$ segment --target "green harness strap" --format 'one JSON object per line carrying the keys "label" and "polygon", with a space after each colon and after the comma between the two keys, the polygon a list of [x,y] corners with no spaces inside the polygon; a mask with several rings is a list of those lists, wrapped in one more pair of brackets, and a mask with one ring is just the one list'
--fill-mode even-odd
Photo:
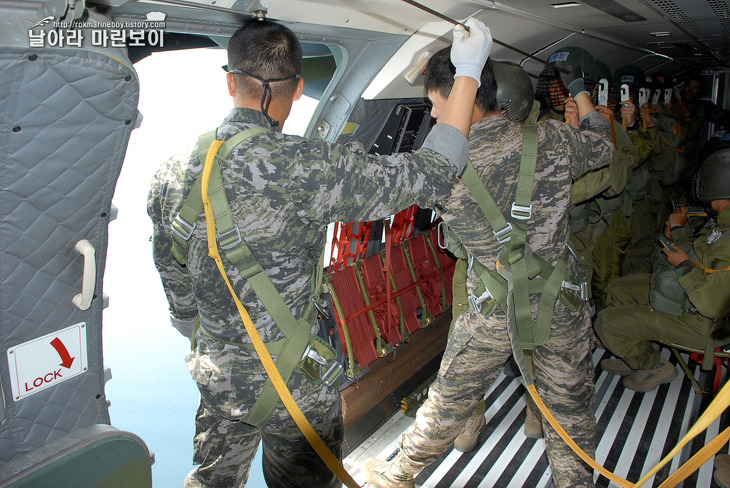
{"label": "green harness strap", "polygon": [[[286,339],[265,344],[271,355],[277,355],[276,366],[286,384],[289,380],[294,370],[309,350],[311,325],[315,310],[312,299],[298,322],[242,238],[240,230],[233,219],[223,185],[220,166],[237,146],[250,137],[269,130],[261,127],[244,130],[230,138],[219,150],[210,176],[209,194],[216,224],[216,231],[220,249],[224,251],[226,258],[233,263],[242,278],[248,281],[254,292]],[[183,265],[187,260],[189,239],[195,229],[195,223],[203,208],[201,188],[202,177],[197,179],[178,216],[173,222],[173,254]],[[267,379],[261,394],[254,405],[242,421],[262,428],[269,420],[277,404],[279,397],[270,379]],[[216,138],[216,130],[199,136],[199,159],[204,163],[208,148]],[[323,276],[320,265],[315,271],[312,292],[314,298],[321,285]],[[310,354],[325,362],[319,353],[324,353],[319,344],[313,344],[315,350]],[[222,340],[222,342],[250,349],[252,345]],[[205,334],[218,340],[214,335],[200,326]]]}
{"label": "green harness strap", "polygon": [[[567,263],[562,258],[554,268],[543,259],[529,252],[526,259],[526,227],[532,211],[531,201],[537,155],[537,126],[524,124],[522,152],[516,195],[511,211],[511,223],[507,222],[470,162],[461,176],[490,224],[498,241],[506,246],[504,252],[507,258],[507,267],[497,260],[497,270],[491,270],[472,257],[471,265],[480,278],[486,289],[485,294],[472,302],[476,309],[487,298],[492,298],[500,307],[507,315],[509,323],[516,327],[520,348],[531,349],[546,342],[548,338],[551,319],[555,304],[563,286]],[[536,323],[532,324],[529,295],[541,293]]]}

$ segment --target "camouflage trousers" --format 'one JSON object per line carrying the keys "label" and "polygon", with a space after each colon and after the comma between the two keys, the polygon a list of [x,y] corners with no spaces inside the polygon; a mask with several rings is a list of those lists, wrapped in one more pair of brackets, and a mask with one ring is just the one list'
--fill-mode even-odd
{"label": "camouflage trousers", "polygon": [[613,281],[607,289],[607,308],[598,315],[595,325],[596,332],[604,346],[632,368],[638,370],[654,368],[660,360],[660,355],[651,345],[651,341],[657,341],[667,344],[675,343],[698,349],[704,350],[708,335],[713,325],[713,321],[696,313],[683,313],[677,316],[655,311],[649,303],[650,273],[639,273],[626,276]]}
{"label": "camouflage trousers", "polygon": [[[477,403],[497,376],[511,352],[505,317],[487,317],[469,311],[459,317],[449,338],[437,378],[430,388],[427,400],[417,413],[416,420],[400,439],[400,451],[392,469],[413,475],[432,462],[449,447],[462,430]],[[583,312],[570,312],[559,301],[556,306],[548,342],[534,350],[536,386],[541,397],[564,428],[589,455],[593,455],[596,443],[595,398],[591,352],[590,327]],[[593,471],[570,449],[553,429],[545,423],[545,442],[556,487],[593,487]]]}
{"label": "camouflage trousers", "polygon": [[[241,420],[254,404],[267,378],[266,374],[255,353],[239,347],[223,343],[198,335],[198,348],[188,356],[188,365],[201,393],[201,401],[196,418],[196,433],[194,439],[194,464],[198,465],[186,478],[183,488],[237,488],[245,486],[248,479],[250,467],[258,448],[259,442],[263,443],[263,473],[268,487],[285,488],[317,487],[336,488],[342,485],[310,445],[280,400],[269,422],[262,429],[246,423]],[[313,381],[304,373],[295,371],[287,385],[295,400],[314,429],[334,455],[340,460],[344,431],[338,386],[329,387]]]}

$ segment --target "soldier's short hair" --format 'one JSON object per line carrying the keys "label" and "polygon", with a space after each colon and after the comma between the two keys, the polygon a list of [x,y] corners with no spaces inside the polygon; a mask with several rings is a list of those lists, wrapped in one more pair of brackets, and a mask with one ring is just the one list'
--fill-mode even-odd
{"label": "soldier's short hair", "polygon": [[[450,57],[450,46],[437,52],[429,59],[426,70],[424,82],[426,93],[433,91],[438,93],[446,99],[449,95],[454,83],[455,68],[451,62]],[[491,63],[488,60],[481,74],[481,85],[478,90],[476,96],[476,105],[485,113],[492,112],[497,110],[497,88]]]}
{"label": "soldier's short hair", "polygon": [[[267,80],[289,78],[302,73],[302,50],[300,42],[294,33],[288,28],[280,24],[266,20],[250,20],[235,32],[229,40],[227,48],[228,60],[228,70],[239,69],[258,77]],[[235,74],[237,83],[241,83],[244,91],[252,96],[261,96],[263,89],[261,81],[242,74]],[[289,79],[285,81],[271,83],[272,94],[274,98],[293,94],[297,85],[298,79]]]}

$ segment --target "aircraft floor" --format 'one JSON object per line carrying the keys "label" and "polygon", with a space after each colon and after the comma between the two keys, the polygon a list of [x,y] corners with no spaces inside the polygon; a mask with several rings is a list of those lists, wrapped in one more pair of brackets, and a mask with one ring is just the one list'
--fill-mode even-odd
{"label": "aircraft floor", "polygon": [[[610,353],[598,348],[592,356],[596,365],[597,417],[599,441],[596,456],[598,462],[617,475],[634,482],[651,469],[677,444],[712,399],[711,395],[697,396],[687,378],[682,373],[672,382],[644,394],[624,389],[620,377],[604,373],[598,365],[603,358],[611,357]],[[416,486],[423,488],[519,488],[523,487],[552,488],[553,484],[542,439],[535,440],[526,438],[522,431],[525,414],[524,389],[517,378],[510,378],[501,373],[486,395],[488,409],[486,413],[487,424],[474,451],[464,454],[451,448],[416,477]],[[365,484],[363,469],[364,461],[372,457],[387,459],[395,454],[400,435],[414,420],[398,412],[345,459],[345,467],[361,485]],[[655,487],[710,440],[729,424],[730,420],[727,411],[701,434],[644,486]],[[714,488],[712,461],[708,461],[681,485],[686,488]],[[689,363],[704,390],[711,389],[714,372],[704,373],[696,363]],[[605,478],[596,476],[596,487],[617,487]],[[661,355],[675,363],[669,350],[664,348]],[[723,382],[727,379],[727,370],[723,367]],[[729,452],[726,445],[721,452]]]}

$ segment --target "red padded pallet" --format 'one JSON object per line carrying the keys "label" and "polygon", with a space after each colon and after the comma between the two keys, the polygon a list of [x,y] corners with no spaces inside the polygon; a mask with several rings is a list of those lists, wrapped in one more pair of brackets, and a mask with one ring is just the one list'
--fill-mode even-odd
{"label": "red padded pallet", "polygon": [[421,290],[428,310],[434,318],[443,311],[441,306],[442,286],[442,278],[439,269],[434,261],[434,257],[425,239],[425,234],[422,234],[407,241],[408,248],[414,267]]}
{"label": "red padded pallet", "polygon": [[380,254],[376,254],[364,260],[362,264],[363,276],[366,288],[372,304],[382,300],[384,303],[375,307],[374,311],[382,336],[390,343],[397,344],[403,341],[400,332],[400,312],[392,294],[391,295],[390,320],[387,319],[388,310],[387,297],[387,283]]}
{"label": "red padded pallet", "polygon": [[[337,313],[337,320],[343,349],[347,350],[345,335],[342,326],[342,321],[346,318],[365,308],[365,302],[356,275],[357,269],[353,266],[349,266],[332,275],[332,285],[342,308],[345,317],[340,317]],[[378,357],[374,346],[375,334],[367,314],[361,314],[347,321],[348,329],[356,360],[361,367],[365,367]]]}
{"label": "red padded pallet", "polygon": [[417,292],[414,285],[408,265],[401,246],[398,245],[391,248],[391,269],[396,285],[397,291],[402,291],[409,287],[410,289],[399,294],[403,316],[407,330],[412,333],[421,327],[417,315],[417,311],[421,308]]}

